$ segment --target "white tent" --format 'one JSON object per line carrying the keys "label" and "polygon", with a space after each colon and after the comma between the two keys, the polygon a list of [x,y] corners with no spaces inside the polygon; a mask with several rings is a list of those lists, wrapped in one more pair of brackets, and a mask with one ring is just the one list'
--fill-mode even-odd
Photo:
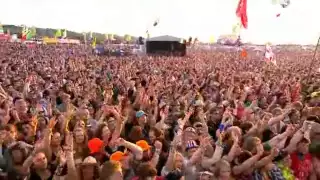
{"label": "white tent", "polygon": [[163,35],[165,36],[161,36],[153,37],[146,40],[149,41],[169,41],[173,42],[173,41],[177,42],[175,41],[180,42],[181,40],[181,38],[171,36],[167,35]]}

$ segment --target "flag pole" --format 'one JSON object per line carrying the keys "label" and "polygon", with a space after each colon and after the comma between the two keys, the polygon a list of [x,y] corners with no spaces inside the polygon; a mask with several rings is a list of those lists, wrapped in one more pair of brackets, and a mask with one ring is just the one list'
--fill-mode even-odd
{"label": "flag pole", "polygon": [[317,44],[315,48],[312,60],[310,63],[309,72],[308,71],[307,82],[311,81],[310,80],[311,70],[314,63],[315,58],[316,60],[316,55],[320,41],[320,35],[318,38]]}

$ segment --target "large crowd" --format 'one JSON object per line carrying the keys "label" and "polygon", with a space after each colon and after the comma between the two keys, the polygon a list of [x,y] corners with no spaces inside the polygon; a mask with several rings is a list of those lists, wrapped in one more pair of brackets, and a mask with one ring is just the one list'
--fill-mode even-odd
{"label": "large crowd", "polygon": [[266,62],[261,55],[249,50],[246,58],[239,57],[238,52],[215,50],[191,50],[185,57],[137,56],[117,57],[97,56],[92,53],[92,49],[83,45],[36,45],[31,48],[18,43],[0,42],[0,179],[16,180],[181,180],[320,180],[320,106],[320,63],[318,54],[312,66],[313,54],[302,49],[289,50],[284,47],[276,53],[277,65]]}

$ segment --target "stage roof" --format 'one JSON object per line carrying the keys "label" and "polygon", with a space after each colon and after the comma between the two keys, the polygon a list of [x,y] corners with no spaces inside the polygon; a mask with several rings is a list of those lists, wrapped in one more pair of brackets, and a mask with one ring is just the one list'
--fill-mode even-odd
{"label": "stage roof", "polygon": [[181,38],[175,37],[174,36],[164,35],[165,36],[161,36],[153,37],[146,40],[149,41],[171,41],[180,42],[181,40]]}

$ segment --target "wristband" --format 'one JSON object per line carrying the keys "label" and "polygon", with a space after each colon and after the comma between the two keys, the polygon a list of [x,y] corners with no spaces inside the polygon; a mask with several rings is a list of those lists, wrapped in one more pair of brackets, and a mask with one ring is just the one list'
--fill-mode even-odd
{"label": "wristband", "polygon": [[220,132],[224,131],[224,124],[221,123],[219,126],[219,128]]}

